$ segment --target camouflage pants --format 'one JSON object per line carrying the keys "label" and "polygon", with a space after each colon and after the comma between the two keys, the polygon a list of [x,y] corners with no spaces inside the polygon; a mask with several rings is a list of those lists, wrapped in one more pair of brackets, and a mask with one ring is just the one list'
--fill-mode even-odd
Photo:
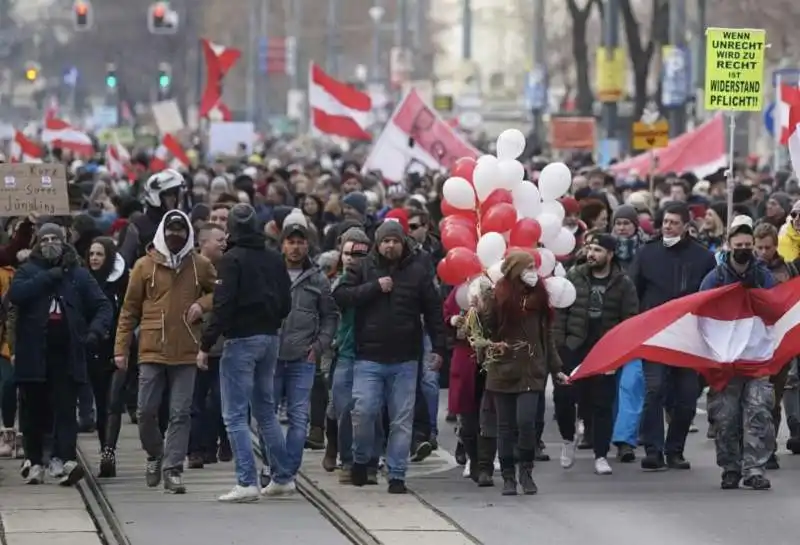
{"label": "camouflage pants", "polygon": [[725,471],[734,471],[746,477],[764,474],[764,467],[775,448],[775,429],[771,413],[774,403],[774,390],[769,377],[757,378],[734,377],[722,391],[715,393],[708,405],[709,416],[716,426],[715,444],[717,457],[717,465]]}

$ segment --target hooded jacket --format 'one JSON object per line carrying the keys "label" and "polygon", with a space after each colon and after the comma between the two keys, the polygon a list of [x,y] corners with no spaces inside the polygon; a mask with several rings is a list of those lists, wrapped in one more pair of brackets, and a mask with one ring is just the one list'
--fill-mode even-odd
{"label": "hooded jacket", "polygon": [[189,233],[185,245],[177,254],[172,254],[167,247],[164,234],[164,217],[158,227],[153,242],[149,247],[146,255],[138,260],[132,270],[117,326],[114,352],[115,356],[127,355],[135,328],[139,325],[139,361],[145,363],[168,364],[195,364],[202,329],[200,321],[190,324],[186,321],[186,313],[194,303],[199,304],[203,311],[210,311],[216,279],[216,271],[209,260],[194,253],[194,234],[186,214],[174,210],[185,218]]}
{"label": "hooded jacket", "polygon": [[108,367],[113,366],[114,342],[119,315],[128,284],[129,277],[127,264],[118,252],[108,253],[110,248],[106,247],[107,256],[112,262],[97,272],[103,276],[99,278],[95,272],[93,275],[112,306],[113,318],[111,328],[100,344],[88,356],[101,367]]}
{"label": "hooded jacket", "polygon": [[778,240],[778,253],[786,262],[790,262],[794,261],[800,257],[800,234],[795,229],[790,220],[788,220],[780,230]]}

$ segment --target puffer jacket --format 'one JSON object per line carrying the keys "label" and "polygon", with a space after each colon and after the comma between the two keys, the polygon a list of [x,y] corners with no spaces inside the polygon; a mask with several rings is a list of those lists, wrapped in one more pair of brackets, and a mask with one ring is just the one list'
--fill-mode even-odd
{"label": "puffer jacket", "polygon": [[193,252],[194,241],[191,233],[184,248],[176,255],[171,255],[164,240],[162,220],[153,243],[145,256],[138,260],[131,271],[128,286],[118,322],[115,341],[114,356],[127,355],[136,325],[140,326],[138,351],[140,362],[163,364],[194,364],[199,350],[202,322],[186,323],[186,312],[196,302],[205,313],[211,310],[216,277],[216,271],[209,260]]}
{"label": "puffer jacket", "polygon": [[329,349],[336,332],[339,317],[337,307],[331,294],[330,282],[320,269],[307,260],[305,269],[291,285],[291,309],[281,328],[280,337],[279,360],[294,361],[306,358],[311,348],[317,359]]}
{"label": "puffer jacket", "polygon": [[[583,348],[586,341],[589,328],[589,308],[591,289],[591,271],[589,265],[585,264],[572,268],[566,276],[576,288],[576,299],[572,306],[558,311],[553,324],[553,333],[557,348],[565,347],[573,351]],[[639,309],[638,298],[634,284],[618,264],[613,264],[603,299],[601,335],[606,333],[621,322],[637,314]]]}
{"label": "puffer jacket", "polygon": [[781,228],[779,232],[778,247],[778,253],[785,261],[790,262],[800,258],[800,233],[797,232],[789,219]]}

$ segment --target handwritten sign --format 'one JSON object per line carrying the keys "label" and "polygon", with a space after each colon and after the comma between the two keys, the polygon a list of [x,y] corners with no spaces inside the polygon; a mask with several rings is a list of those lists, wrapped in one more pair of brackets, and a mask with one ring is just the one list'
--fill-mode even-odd
{"label": "handwritten sign", "polygon": [[34,212],[44,215],[53,216],[70,214],[65,166],[60,164],[11,163],[13,164],[0,164],[0,178],[3,182],[0,186],[0,216],[24,216]]}

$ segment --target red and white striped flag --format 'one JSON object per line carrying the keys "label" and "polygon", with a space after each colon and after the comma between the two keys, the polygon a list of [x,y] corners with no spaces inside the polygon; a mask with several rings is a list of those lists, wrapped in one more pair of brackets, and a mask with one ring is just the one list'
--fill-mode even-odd
{"label": "red and white striped flag", "polygon": [[594,347],[571,376],[572,381],[613,371],[632,360],[640,359],[697,370],[715,387],[723,386],[732,375],[759,377],[775,375],[791,358],[800,353],[800,277],[769,289],[748,289],[739,283],[679,298],[624,321],[606,334]]}
{"label": "red and white striped flag", "polygon": [[795,86],[781,85],[779,93],[778,116],[781,122],[780,128],[781,134],[780,139],[780,143],[787,146],[790,154],[790,158],[794,169],[796,173],[800,172],[800,88]]}
{"label": "red and white striped flag", "polygon": [[131,164],[131,158],[129,152],[124,146],[120,144],[118,138],[115,133],[114,141],[107,146],[105,154],[106,166],[111,174],[119,178],[126,178],[129,180],[134,180],[136,176]]}
{"label": "red and white striped flag", "polygon": [[94,147],[91,139],[88,134],[73,127],[69,123],[54,117],[46,119],[44,129],[41,137],[43,142],[52,146],[72,151],[76,154],[88,157],[94,154]]}
{"label": "red and white striped flag", "polygon": [[[150,170],[153,172],[159,172],[167,168],[175,166],[179,169],[181,168],[188,169],[190,165],[190,161],[183,147],[177,139],[171,134],[165,134],[162,138],[161,143],[155,151],[150,163]],[[174,165],[177,161],[178,165]]]}
{"label": "red and white striped flag", "polygon": [[14,138],[11,143],[11,162],[16,163],[41,163],[44,155],[43,150],[35,143],[26,137],[21,130],[14,130]]}
{"label": "red and white striped flag", "polygon": [[372,135],[368,132],[372,116],[371,112],[372,102],[369,95],[331,77],[315,64],[311,62],[309,84],[309,105],[311,113],[312,126],[321,133],[352,139],[363,140],[370,140]]}

